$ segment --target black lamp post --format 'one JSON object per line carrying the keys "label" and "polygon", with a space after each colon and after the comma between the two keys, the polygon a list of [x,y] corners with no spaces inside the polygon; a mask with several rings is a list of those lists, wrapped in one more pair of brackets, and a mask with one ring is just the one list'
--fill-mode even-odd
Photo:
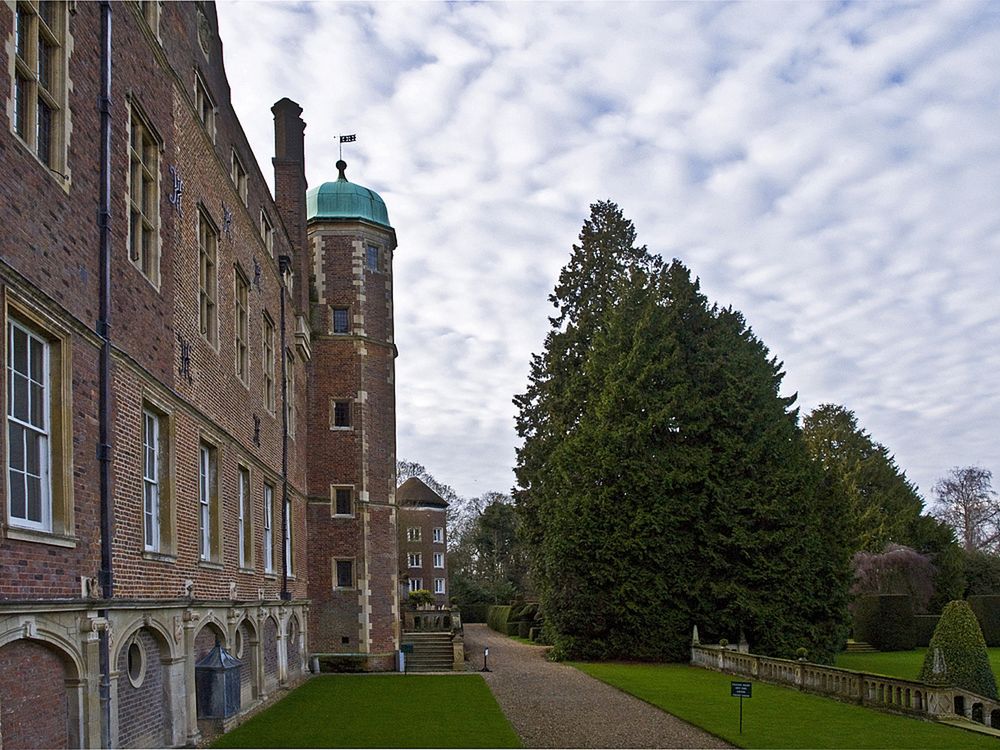
{"label": "black lamp post", "polygon": [[484,672],[491,672],[487,664],[487,660],[489,652],[489,648],[485,646],[484,651],[484,665],[481,671]]}

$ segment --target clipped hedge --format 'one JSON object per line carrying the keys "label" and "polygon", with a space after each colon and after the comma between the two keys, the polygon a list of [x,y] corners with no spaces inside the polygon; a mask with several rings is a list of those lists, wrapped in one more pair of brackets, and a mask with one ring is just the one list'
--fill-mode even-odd
{"label": "clipped hedge", "polygon": [[507,627],[508,621],[511,611],[511,605],[491,605],[488,609],[486,621],[489,627],[493,630],[502,634],[507,634]]}
{"label": "clipped hedge", "polygon": [[506,635],[511,636],[518,636],[520,628],[521,623],[515,622],[509,622],[507,625]]}
{"label": "clipped hedge", "polygon": [[907,595],[870,595],[861,597],[856,601],[854,615],[854,636],[856,640],[866,642],[882,651],[910,650],[915,647],[916,635],[912,598]]}
{"label": "clipped hedge", "polygon": [[914,627],[915,643],[917,647],[925,647],[929,645],[935,629],[940,619],[940,615],[916,615],[914,618]]}
{"label": "clipped hedge", "polygon": [[461,618],[463,623],[486,623],[488,611],[491,605],[487,604],[468,604],[460,607]]}
{"label": "clipped hedge", "polygon": [[978,622],[987,646],[991,647],[1000,646],[1000,595],[977,595],[968,597],[968,602]]}
{"label": "clipped hedge", "polygon": [[986,644],[972,608],[967,601],[957,600],[946,605],[930,642],[919,679],[929,685],[953,685],[993,699],[998,697],[996,683],[990,664]]}

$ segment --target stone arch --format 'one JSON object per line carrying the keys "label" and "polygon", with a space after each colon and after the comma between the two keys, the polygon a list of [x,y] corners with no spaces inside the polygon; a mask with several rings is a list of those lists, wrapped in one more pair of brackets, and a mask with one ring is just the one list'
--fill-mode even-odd
{"label": "stone arch", "polygon": [[955,695],[953,701],[954,709],[954,713],[960,716],[965,716],[965,697],[962,695]]}
{"label": "stone arch", "polygon": [[993,728],[1000,728],[1000,709],[993,709],[990,713],[990,720],[989,725]]}
{"label": "stone arch", "polygon": [[214,618],[206,618],[194,639],[194,654],[196,663],[206,656],[214,647],[217,640],[224,647],[228,647],[228,641],[225,627],[217,620]]}
{"label": "stone arch", "polygon": [[971,711],[971,717],[973,721],[981,724],[985,724],[984,707],[981,702],[976,702],[972,704]]}
{"label": "stone arch", "polygon": [[6,632],[0,642],[0,723],[3,733],[3,746],[6,750],[40,747],[58,748],[77,747],[81,745],[81,686],[80,655],[73,649],[66,649],[55,635],[36,628],[33,622],[20,630],[21,637],[12,637]]}
{"label": "stone arch", "polygon": [[169,670],[170,652],[169,642],[160,630],[140,624],[127,638],[120,639],[118,652],[113,662],[117,675],[118,736],[117,746],[125,748],[166,746],[172,743],[171,679]]}
{"label": "stone arch", "polygon": [[915,706],[916,710],[920,711],[924,711],[923,698],[923,693],[919,690],[915,690]]}
{"label": "stone arch", "polygon": [[270,692],[277,687],[279,679],[278,640],[279,626],[277,620],[272,616],[267,616],[262,627],[262,657],[264,669],[265,692]]}
{"label": "stone arch", "polygon": [[152,617],[138,617],[124,627],[116,627],[113,632],[110,647],[112,654],[117,654],[124,643],[128,642],[137,631],[144,628],[150,630],[152,634],[167,651],[162,657],[167,658],[180,658],[181,654],[181,646],[177,644],[169,626]]}
{"label": "stone arch", "polygon": [[302,632],[298,617],[293,613],[288,620],[286,631],[286,648],[288,671],[289,678],[296,677],[302,673],[302,664],[301,641]]}
{"label": "stone arch", "polygon": [[232,652],[242,663],[240,670],[241,696],[241,705],[245,707],[260,696],[260,688],[257,677],[257,664],[259,649],[259,637],[257,627],[251,618],[244,616],[234,630]]}

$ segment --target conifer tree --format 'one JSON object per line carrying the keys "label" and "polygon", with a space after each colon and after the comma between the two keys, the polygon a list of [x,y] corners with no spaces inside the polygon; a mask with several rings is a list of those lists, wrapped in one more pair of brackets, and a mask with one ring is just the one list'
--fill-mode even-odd
{"label": "conifer tree", "polygon": [[[666,266],[634,246],[634,230],[613,204],[596,204],[552,299],[558,310],[542,354],[535,356],[527,393],[518,397],[518,429],[525,442],[518,454],[516,499],[533,553],[533,570],[558,653],[577,657],[684,658],[692,624],[706,634],[734,638],[742,628],[758,651],[790,655],[801,645],[817,656],[830,655],[843,639],[849,564],[832,494],[804,449],[791,399],[780,397],[781,368],[735,310],[711,307],[686,268],[676,261]],[[617,241],[589,230],[598,225],[618,231]],[[578,277],[590,278],[604,289],[578,286]]]}

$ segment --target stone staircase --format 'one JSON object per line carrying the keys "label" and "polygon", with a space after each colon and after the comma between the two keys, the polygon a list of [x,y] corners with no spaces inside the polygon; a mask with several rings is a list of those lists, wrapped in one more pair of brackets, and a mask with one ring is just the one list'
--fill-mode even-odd
{"label": "stone staircase", "polygon": [[407,672],[451,672],[454,668],[454,655],[451,632],[404,632],[402,636],[402,645],[413,645],[413,652],[405,655]]}
{"label": "stone staircase", "polygon": [[854,641],[849,640],[846,645],[846,653],[874,653],[878,651],[875,648],[866,642]]}

